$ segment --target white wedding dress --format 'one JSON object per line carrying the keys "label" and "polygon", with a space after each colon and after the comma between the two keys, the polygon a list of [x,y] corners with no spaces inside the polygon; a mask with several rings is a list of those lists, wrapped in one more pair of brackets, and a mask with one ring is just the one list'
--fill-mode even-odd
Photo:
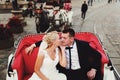
{"label": "white wedding dress", "polygon": [[[40,70],[41,70],[42,73],[50,80],[67,80],[65,75],[61,73],[60,74],[56,68],[56,64],[57,65],[59,61],[58,50],[59,49],[56,49],[56,53],[55,58],[53,61],[48,54],[49,53],[45,50],[43,51],[45,56],[43,62],[43,63]],[[43,80],[39,77],[38,76],[34,71],[33,75],[28,79],[31,80]],[[40,54],[40,53],[39,52],[39,54]]]}

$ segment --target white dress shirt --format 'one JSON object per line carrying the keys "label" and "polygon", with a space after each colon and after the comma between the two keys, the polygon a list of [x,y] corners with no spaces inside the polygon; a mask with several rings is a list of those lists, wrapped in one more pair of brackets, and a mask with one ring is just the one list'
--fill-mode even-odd
{"label": "white dress shirt", "polygon": [[[80,69],[79,58],[78,57],[78,53],[76,43],[75,41],[74,44],[69,47],[73,47],[71,50],[71,69],[73,70]],[[68,65],[70,64],[69,61],[70,60],[69,57],[69,50],[68,49],[66,50],[65,51],[68,63],[67,67],[65,68],[69,69],[70,66]]]}

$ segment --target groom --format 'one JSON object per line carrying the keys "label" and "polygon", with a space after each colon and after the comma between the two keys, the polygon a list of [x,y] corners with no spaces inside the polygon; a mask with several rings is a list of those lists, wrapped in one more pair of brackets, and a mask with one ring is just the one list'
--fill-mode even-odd
{"label": "groom", "polygon": [[[75,34],[75,31],[72,29],[71,28],[63,30],[61,35],[62,45],[67,47],[65,51],[68,63],[68,64],[65,69],[58,64],[57,69],[58,67],[59,71],[65,74],[66,74],[67,78],[67,80],[103,80],[103,77],[101,71],[101,56],[99,52],[98,52],[94,49],[90,47],[88,42],[78,40],[74,38]],[[34,47],[38,47],[40,45],[41,41],[37,42],[26,49],[27,53],[30,51],[31,52]]]}

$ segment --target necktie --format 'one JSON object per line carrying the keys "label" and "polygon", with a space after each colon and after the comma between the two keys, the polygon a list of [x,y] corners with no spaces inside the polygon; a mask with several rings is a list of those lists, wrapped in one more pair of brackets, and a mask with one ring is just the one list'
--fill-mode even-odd
{"label": "necktie", "polygon": [[71,70],[71,49],[74,47],[67,47],[65,48],[69,50],[69,67]]}

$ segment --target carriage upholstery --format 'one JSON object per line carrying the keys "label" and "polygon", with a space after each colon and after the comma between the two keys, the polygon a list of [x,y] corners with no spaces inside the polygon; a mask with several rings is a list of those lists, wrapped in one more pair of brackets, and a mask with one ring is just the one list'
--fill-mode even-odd
{"label": "carriage upholstery", "polygon": [[[42,38],[44,34],[38,34],[36,35],[30,35],[23,38],[20,42],[17,49],[16,50],[12,66],[12,69],[16,69],[17,71],[18,76],[18,80],[28,80],[28,79],[32,74],[34,71],[34,67],[38,51],[38,47],[34,48],[34,49],[31,55],[26,54],[25,52],[25,48],[29,46],[37,41],[43,40],[42,39]],[[102,63],[102,67],[101,71],[103,71],[104,64],[107,63],[108,63],[108,59],[106,55],[105,54],[104,50],[103,50],[101,45],[98,39],[93,33],[87,32],[78,32],[80,33],[76,33],[75,38],[80,39],[78,40],[83,40],[89,42],[90,46],[91,46],[95,49],[101,53],[102,57],[101,61]]]}

